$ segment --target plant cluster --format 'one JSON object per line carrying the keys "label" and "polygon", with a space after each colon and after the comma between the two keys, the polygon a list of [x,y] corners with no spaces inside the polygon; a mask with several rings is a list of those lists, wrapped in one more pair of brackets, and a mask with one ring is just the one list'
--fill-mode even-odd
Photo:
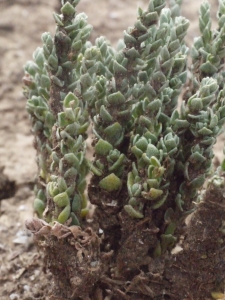
{"label": "plant cluster", "polygon": [[[223,229],[224,216],[223,183],[221,171],[214,172],[212,167],[213,147],[225,121],[225,74],[224,69],[225,47],[225,0],[219,0],[217,31],[211,30],[210,5],[206,1],[201,4],[199,22],[201,36],[195,40],[190,52],[185,42],[189,21],[180,15],[181,1],[172,0],[168,9],[165,0],[150,0],[147,10],[139,8],[137,21],[124,32],[124,39],[117,52],[104,37],[97,38],[93,46],[89,40],[92,28],[88,23],[85,13],[76,14],[77,0],[62,0],[61,14],[53,14],[57,26],[54,38],[49,32],[42,35],[43,47],[36,50],[33,59],[25,64],[24,91],[27,98],[27,110],[30,115],[37,153],[38,175],[35,193],[34,208],[39,219],[33,219],[26,223],[37,238],[37,244],[43,248],[43,238],[48,268],[53,272],[57,286],[54,292],[65,299],[130,299],[183,299],[189,295],[191,299],[220,299],[224,274],[218,282],[214,273],[224,244]],[[92,143],[94,154],[92,162],[86,158],[86,139],[90,125],[95,136]],[[184,274],[194,274],[192,267],[197,264],[202,274],[193,286],[192,280]],[[173,256],[171,251],[179,242],[184,250]],[[95,206],[90,227],[88,201]],[[189,226],[185,225],[186,216],[194,212]],[[208,221],[211,227],[207,232],[207,220],[213,210],[215,216]],[[87,188],[86,175],[92,173],[91,180]],[[209,269],[207,274],[201,261],[202,257]],[[188,71],[188,56],[192,58],[192,65]],[[183,97],[181,107],[177,110],[179,97]],[[202,189],[209,176],[212,180]],[[196,221],[205,225],[199,228]],[[208,285],[202,291],[201,284]],[[217,199],[211,200],[212,195],[216,195]],[[203,242],[199,247],[198,238]],[[178,280],[181,275],[185,280]],[[212,233],[216,239],[212,241]]]}

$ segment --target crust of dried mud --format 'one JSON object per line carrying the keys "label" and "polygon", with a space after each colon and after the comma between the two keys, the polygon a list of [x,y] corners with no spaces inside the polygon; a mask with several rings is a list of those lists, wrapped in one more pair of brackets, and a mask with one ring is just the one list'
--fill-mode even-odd
{"label": "crust of dried mud", "polygon": [[[35,249],[31,235],[25,230],[24,221],[33,215],[32,203],[34,198],[33,188],[36,171],[35,152],[32,145],[33,139],[31,132],[29,119],[25,109],[26,101],[23,96],[22,89],[23,66],[27,60],[32,59],[32,54],[37,47],[41,45],[41,34],[46,31],[54,32],[55,25],[51,13],[59,9],[59,0],[46,1],[42,0],[0,0],[0,134],[0,167],[4,167],[4,174],[8,176],[9,180],[15,182],[16,190],[13,197],[1,201],[0,214],[0,300],[10,299],[15,300],[47,299],[47,292],[50,288],[52,275],[43,273],[43,259],[40,253]],[[132,25],[135,20],[137,7],[147,7],[149,0],[125,0],[121,1],[107,0],[81,0],[77,8],[78,12],[85,12],[89,17],[89,21],[93,26],[92,42],[98,35],[105,35],[115,46],[118,39],[122,37],[124,29]],[[197,17],[201,0],[184,0],[183,7],[183,13],[191,22],[186,43],[190,44],[192,39],[198,34],[198,24]],[[221,138],[215,147],[216,154],[220,159],[222,156],[223,140]],[[212,17],[215,19],[218,0],[211,0],[212,8]]]}

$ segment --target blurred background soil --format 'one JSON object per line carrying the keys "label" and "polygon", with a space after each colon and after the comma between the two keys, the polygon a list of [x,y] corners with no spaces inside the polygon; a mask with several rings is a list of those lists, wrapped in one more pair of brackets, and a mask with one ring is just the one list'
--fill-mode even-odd
{"label": "blurred background soil", "polygon": [[[59,9],[60,0],[45,1],[41,0],[0,0],[0,199],[2,198],[0,209],[0,300],[8,299],[15,300],[47,299],[46,295],[51,283],[51,274],[44,275],[42,268],[43,261],[41,255],[36,250],[33,244],[31,235],[25,230],[24,221],[33,215],[32,203],[34,198],[33,189],[36,172],[35,152],[32,145],[33,139],[29,119],[25,109],[26,101],[23,96],[22,89],[23,66],[27,60],[32,59],[32,54],[36,48],[41,45],[41,34],[46,31],[54,32],[55,25],[51,13]],[[138,6],[146,8],[149,0],[94,0],[82,0],[77,8],[78,12],[85,12],[94,28],[91,38],[92,43],[98,35],[104,35],[115,45],[123,35],[123,31],[134,23]],[[189,46],[194,37],[198,35],[198,12],[201,0],[184,0],[182,12],[190,21],[190,28],[188,32],[187,42]],[[222,154],[223,142],[221,138],[215,147],[216,154],[221,160]],[[216,21],[217,0],[211,0],[212,8],[212,17]]]}

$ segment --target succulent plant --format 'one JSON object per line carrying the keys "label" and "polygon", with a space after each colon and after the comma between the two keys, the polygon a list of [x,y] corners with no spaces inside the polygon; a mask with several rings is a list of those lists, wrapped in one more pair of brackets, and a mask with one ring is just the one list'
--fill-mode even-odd
{"label": "succulent plant", "polygon": [[[222,131],[225,120],[225,91],[224,84],[225,0],[219,0],[218,27],[214,32],[211,28],[210,5],[205,1],[201,4],[199,22],[201,36],[195,40],[190,52],[185,42],[189,21],[180,15],[181,0],[173,0],[167,9],[165,0],[150,0],[147,10],[139,8],[137,21],[124,32],[124,40],[119,51],[114,50],[104,37],[97,38],[93,46],[88,39],[92,29],[85,14],[76,14],[77,0],[62,0],[61,14],[53,14],[57,26],[54,39],[49,32],[42,35],[43,47],[36,50],[33,57],[35,61],[25,64],[24,91],[27,98],[27,110],[30,115],[37,153],[38,175],[34,208],[40,220],[34,219],[26,224],[37,238],[37,244],[42,248],[44,236],[47,261],[57,283],[56,294],[67,299],[102,299],[108,292],[113,299],[155,299],[167,295],[171,299],[184,299],[188,295],[195,299],[207,299],[221,295],[221,286],[213,274],[224,244],[223,229],[217,230],[224,221],[218,207],[223,209],[224,181],[223,176],[224,164],[215,172],[212,162],[214,157],[213,147]],[[199,277],[196,284],[194,296],[187,288],[192,289],[192,281],[184,276],[188,282],[186,287],[182,282],[174,269],[184,268],[186,274],[192,274],[191,266],[197,263],[204,274],[201,257],[205,258],[212,284],[201,290],[200,286],[208,283]],[[93,143],[94,158],[90,161],[86,156],[86,140],[90,125],[94,134]],[[218,220],[209,219],[210,232],[215,234],[217,246],[213,247],[206,221],[213,209]],[[92,230],[87,218],[88,210],[87,205],[88,201],[96,206],[92,216]],[[182,253],[174,256],[171,252],[178,242],[183,246]],[[56,253],[62,267],[56,268],[53,261],[52,253]],[[194,212],[190,225],[186,226],[184,220]],[[87,188],[86,179],[88,172],[93,175]],[[211,249],[211,245],[216,259],[210,262]],[[188,56],[193,60],[188,72]],[[198,219],[206,228],[197,227]],[[210,201],[210,197],[215,194],[218,199]],[[183,104],[178,110],[179,96]],[[188,265],[188,257],[193,257],[192,262]],[[187,238],[182,244],[181,237]],[[86,282],[90,283],[85,290]],[[64,238],[64,244],[59,243]]]}

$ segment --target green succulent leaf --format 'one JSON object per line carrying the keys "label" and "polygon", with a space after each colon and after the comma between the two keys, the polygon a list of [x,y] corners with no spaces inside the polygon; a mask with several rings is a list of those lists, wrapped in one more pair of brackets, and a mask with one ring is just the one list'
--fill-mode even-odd
{"label": "green succulent leaf", "polygon": [[126,205],[125,204],[124,209],[128,214],[130,217],[139,219],[144,217],[143,214],[136,210],[130,205]]}
{"label": "green succulent leaf", "polygon": [[71,212],[70,205],[67,205],[61,212],[58,217],[58,219],[59,223],[63,224],[67,221],[69,217]]}
{"label": "green succulent leaf", "polygon": [[102,179],[99,183],[100,188],[101,188],[109,192],[115,191],[121,188],[122,183],[120,179],[113,173],[111,173],[111,174]]}
{"label": "green succulent leaf", "polygon": [[99,139],[95,146],[95,153],[100,155],[105,156],[113,149],[113,146],[108,142],[102,139]]}

